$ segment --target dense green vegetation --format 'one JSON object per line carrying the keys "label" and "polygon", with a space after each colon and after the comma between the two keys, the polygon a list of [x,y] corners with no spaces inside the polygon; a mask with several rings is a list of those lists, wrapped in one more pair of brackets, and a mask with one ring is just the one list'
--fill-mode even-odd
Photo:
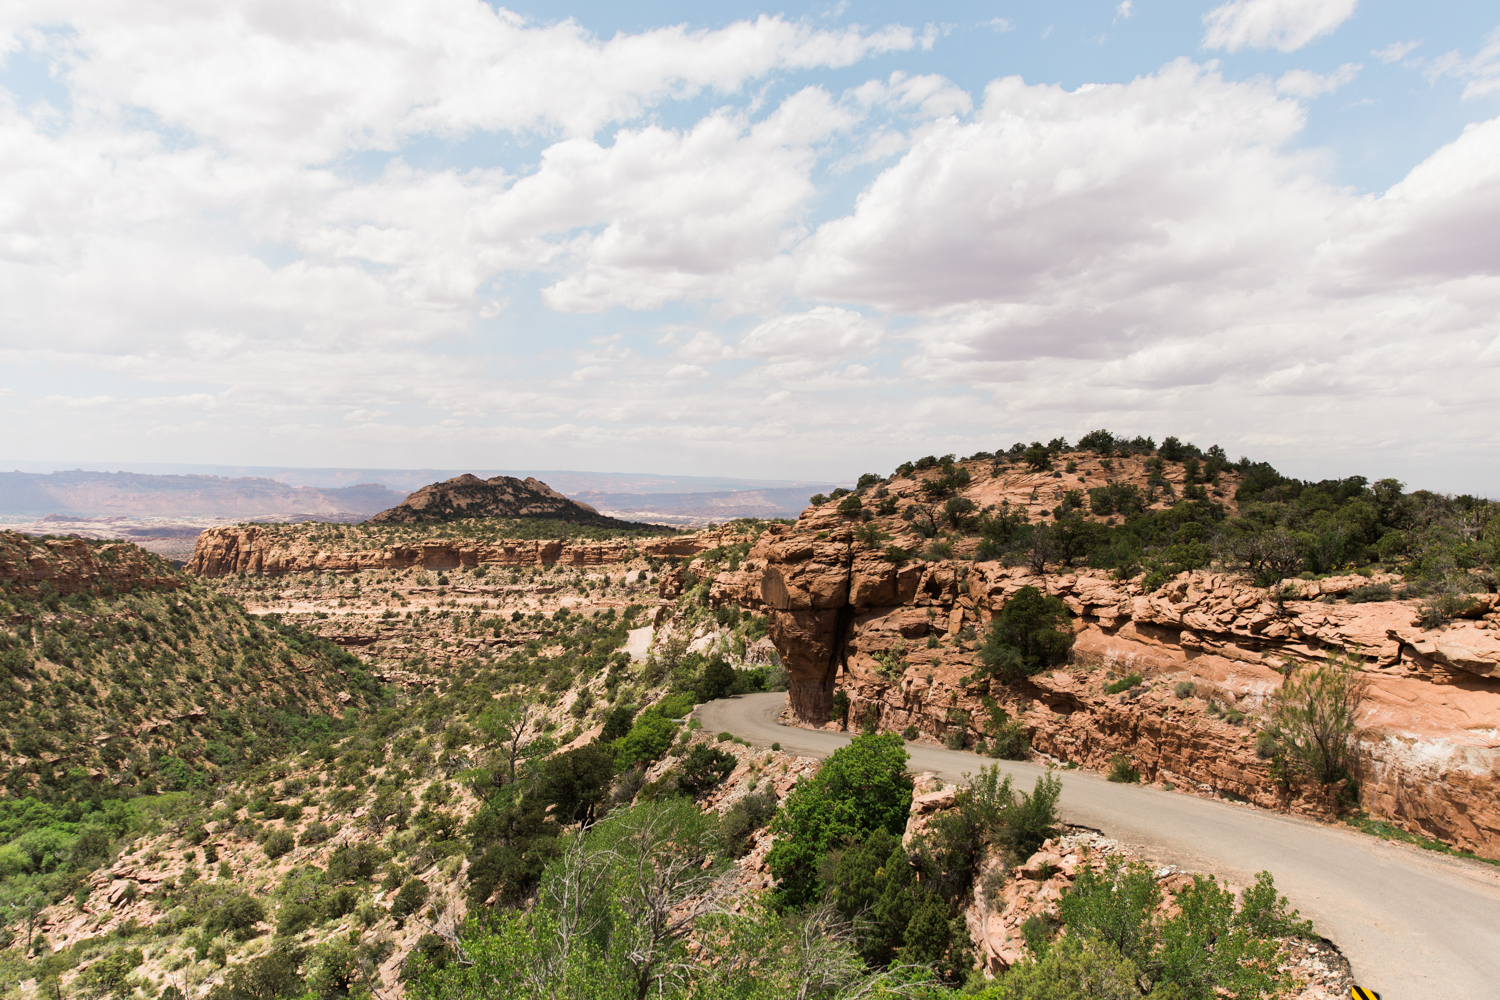
{"label": "dense green vegetation", "polygon": [[[1310,923],[1299,921],[1297,911],[1287,912],[1287,900],[1277,895],[1271,875],[1262,871],[1236,907],[1235,895],[1210,876],[1194,876],[1193,884],[1175,895],[1178,912],[1169,917],[1158,910],[1163,892],[1149,869],[1140,863],[1124,865],[1114,856],[1099,867],[1085,867],[1060,905],[1061,926],[1067,935],[1056,939],[1039,927],[1031,940],[1034,959],[1011,970],[998,984],[981,994],[989,1000],[1029,1000],[1056,997],[1083,996],[1129,1000],[1142,996],[1170,997],[1174,1000],[1214,1000],[1219,996],[1264,997],[1276,995],[1288,982],[1277,970],[1278,938],[1313,935]],[[1082,981],[1095,984],[1087,993],[1077,990]]]}
{"label": "dense green vegetation", "polygon": [[[546,859],[537,859],[526,898],[490,899],[498,907],[473,920],[456,944],[429,954],[411,993],[422,1000],[450,1000],[477,995],[640,1000],[644,998],[739,998],[872,996],[940,999],[970,992],[994,1000],[1050,1000],[1057,997],[1261,998],[1275,996],[1288,981],[1278,970],[1280,937],[1311,934],[1264,873],[1239,901],[1211,878],[1198,878],[1177,897],[1179,912],[1161,913],[1162,890],[1148,869],[1113,859],[1083,871],[1062,903],[1060,921],[1027,925],[1031,956],[991,985],[977,976],[962,913],[975,893],[996,893],[1001,884],[975,880],[986,852],[998,852],[1008,865],[1030,856],[1055,831],[1059,781],[1044,775],[1030,794],[1018,793],[996,768],[981,771],[908,847],[900,842],[912,790],[904,751],[895,737],[868,735],[833,754],[816,776],[797,785],[771,824],[778,837],[767,859],[778,883],[760,903],[743,896],[735,907],[720,905],[734,889],[736,809],[716,822],[682,792],[621,801],[600,820],[557,834]],[[589,786],[603,794],[603,775]]]}
{"label": "dense green vegetation", "polygon": [[1036,587],[1024,586],[1012,597],[993,621],[980,650],[980,662],[994,675],[1004,680],[1013,680],[1032,675],[1065,662],[1075,639],[1068,625],[1069,619],[1067,608],[1060,598],[1043,594]]}
{"label": "dense green vegetation", "polygon": [[781,835],[766,860],[777,881],[775,899],[781,907],[804,906],[821,892],[818,864],[829,850],[850,840],[861,840],[879,830],[898,837],[904,828],[911,799],[911,782],[905,771],[907,755],[899,735],[891,734],[861,736],[829,757],[813,781],[798,785],[789,795],[772,828]]}
{"label": "dense green vegetation", "polygon": [[336,646],[289,625],[259,622],[234,601],[185,579],[182,589],[98,597],[83,592],[64,598],[45,586],[35,600],[13,592],[0,598],[0,748],[9,758],[0,776],[8,793],[52,802],[117,798],[208,786],[242,765],[252,765],[341,729],[345,712],[357,712],[376,703],[381,692],[359,661]]}
{"label": "dense green vegetation", "polygon": [[[240,940],[275,932],[272,950],[233,971],[215,998],[342,995],[367,980],[380,957],[380,939],[303,947],[296,939],[359,912],[359,924],[423,916],[431,889],[422,876],[438,863],[451,876],[465,855],[472,861],[467,888],[479,912],[503,912],[533,895],[542,873],[564,846],[569,824],[592,824],[642,791],[659,800],[702,796],[722,782],[736,759],[714,746],[679,749],[698,690],[764,684],[767,670],[735,671],[720,652],[688,653],[684,645],[668,650],[670,661],[633,665],[621,649],[639,608],[588,615],[563,611],[519,619],[443,613],[473,632],[524,626],[534,638],[504,656],[481,652],[457,661],[432,688],[353,702],[335,718],[295,715],[300,727],[257,714],[231,732],[239,702],[213,707],[168,754],[140,756],[157,768],[136,774],[135,784],[91,784],[54,768],[45,784],[32,778],[23,797],[0,798],[0,894],[12,949],[0,965],[0,987],[31,976],[53,980],[102,953],[165,935],[168,943],[146,949],[181,948],[211,966]],[[45,636],[57,615],[87,614],[91,633],[114,627],[111,649],[77,653],[75,665],[157,663],[169,645],[179,671],[202,671],[210,693],[233,666],[218,660],[217,636],[250,637],[245,656],[265,652],[271,674],[278,662],[316,668],[315,654],[349,673],[349,656],[271,617],[256,622],[227,599],[191,588],[164,595],[11,602],[10,607],[44,621]],[[28,926],[40,908],[86,891],[90,874],[142,840],[165,836],[185,839],[189,871],[152,897],[169,915],[151,931],[138,930],[46,955]],[[234,892],[242,868],[327,843],[341,830],[370,838],[328,850],[325,870],[300,864],[264,899]],[[775,810],[775,797],[747,796],[724,822],[725,851],[736,855]],[[595,744],[559,753],[578,731],[563,732],[543,714],[570,695],[573,720],[606,719],[615,729]],[[673,749],[684,758],[665,778],[642,790],[644,768]],[[217,743],[234,753],[201,770],[192,767]],[[419,952],[437,960],[451,952],[440,940],[426,940]],[[288,714],[301,705],[299,671],[290,677]],[[163,678],[148,694],[152,707],[176,690]],[[140,984],[131,972],[110,980],[125,995]],[[253,710],[264,713],[276,688],[263,687]],[[665,684],[679,692],[636,710]],[[178,781],[169,758],[188,764],[190,778]],[[178,623],[194,637],[172,646]],[[376,890],[388,893],[384,907],[372,904]],[[27,660],[33,673],[50,667]],[[751,618],[736,622],[741,637]]]}
{"label": "dense green vegetation", "polygon": [[[929,537],[977,537],[976,558],[1028,563],[1039,572],[1048,566],[1108,568],[1124,579],[1145,573],[1144,584],[1151,591],[1178,572],[1218,565],[1248,572],[1266,586],[1292,576],[1313,576],[1378,566],[1403,573],[1408,581],[1399,596],[1429,598],[1435,619],[1462,612],[1463,594],[1496,590],[1500,555],[1500,504],[1471,496],[1445,496],[1421,489],[1408,492],[1397,480],[1358,477],[1312,482],[1284,476],[1267,464],[1244,458],[1231,462],[1217,445],[1206,449],[1169,437],[1158,448],[1150,438],[1123,439],[1101,429],[1085,436],[1075,447],[1063,439],[970,456],[966,461],[990,461],[997,472],[1010,462],[1041,471],[1070,453],[1089,452],[1101,458],[1146,456],[1147,485],[1123,482],[1067,491],[1049,519],[1029,524],[1024,512],[1007,508],[980,512],[952,495],[960,468],[952,455],[904,464],[892,478],[935,469],[939,475],[922,483],[927,504],[907,509],[913,528]],[[1233,473],[1235,512],[1224,501],[1225,473]],[[1166,474],[1170,465],[1182,476],[1180,493]]]}

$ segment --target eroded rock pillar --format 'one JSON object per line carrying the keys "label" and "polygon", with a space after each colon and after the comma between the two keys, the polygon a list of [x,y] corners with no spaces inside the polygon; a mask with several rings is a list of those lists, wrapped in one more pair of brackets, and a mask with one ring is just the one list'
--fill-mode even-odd
{"label": "eroded rock pillar", "polygon": [[838,666],[837,656],[842,609],[836,609],[771,610],[771,635],[789,675],[789,704],[796,715],[805,722],[820,724],[829,721]]}

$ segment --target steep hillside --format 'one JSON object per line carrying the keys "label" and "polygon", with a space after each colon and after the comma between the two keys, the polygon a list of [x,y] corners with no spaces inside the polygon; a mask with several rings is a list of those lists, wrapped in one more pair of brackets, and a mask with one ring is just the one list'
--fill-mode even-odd
{"label": "steep hillside", "polygon": [[487,480],[466,474],[445,481],[428,485],[411,494],[397,506],[377,514],[370,519],[375,524],[430,524],[480,518],[521,518],[562,520],[590,526],[628,530],[641,530],[646,526],[602,516],[594,507],[568,498],[535,478],[519,479],[507,476],[497,476]]}
{"label": "steep hillside", "polygon": [[365,707],[377,691],[356,660],[330,645],[291,628],[265,627],[238,604],[171,570],[164,560],[128,544],[30,538],[0,534],[5,560],[0,566],[0,685],[0,781],[11,795],[37,795],[45,798],[112,797],[212,782],[223,768],[256,756],[299,728],[334,725],[347,709]]}
{"label": "steep hillside", "polygon": [[[1356,802],[1367,814],[1448,843],[1500,857],[1500,751],[1492,721],[1500,716],[1500,624],[1495,589],[1500,523],[1490,502],[1405,492],[1392,481],[1300,483],[1243,460],[1209,483],[1209,462],[1109,455],[1117,479],[1089,488],[1103,455],[1045,448],[1019,467],[986,456],[957,463],[923,462],[807,510],[795,525],[771,526],[737,571],[717,575],[711,601],[768,613],[772,640],[790,672],[790,708],[806,723],[861,725],[1009,753],[1030,745],[1056,759],[1105,769],[1119,764],[1162,784],[1328,816]],[[1327,785],[1297,772],[1269,729],[1268,710],[1288,678],[1346,658],[1359,665],[1358,759],[1349,780]],[[991,626],[1028,587],[1070,621],[1058,657],[1013,669],[1013,641]],[[1072,469],[1049,498],[1045,463]]]}
{"label": "steep hillside", "polygon": [[[156,769],[134,784],[97,774],[86,788],[54,776],[0,798],[0,894],[10,951],[0,952],[0,990],[31,979],[71,993],[104,987],[143,998],[173,987],[192,997],[230,989],[261,956],[287,953],[297,986],[318,989],[335,961],[357,993],[402,989],[423,956],[445,959],[469,911],[523,901],[562,844],[567,820],[539,814],[558,793],[549,758],[581,762],[610,719],[615,741],[634,734],[622,759],[622,791],[612,792],[614,766],[590,778],[609,803],[630,801],[653,765],[658,786],[687,750],[671,751],[707,665],[724,661],[669,640],[665,662],[631,640],[653,631],[634,597],[651,593],[644,571],[632,583],[560,576],[476,594],[485,577],[455,572],[456,581],[411,578],[398,603],[373,600],[376,580],[279,578],[276,594],[243,586],[245,596],[271,601],[266,614],[245,622],[253,639],[299,636],[302,645],[332,650],[290,623],[324,628],[364,657],[328,652],[349,674],[390,674],[391,702],[383,711],[351,698],[336,725],[296,724],[272,711],[245,721],[234,739],[230,711],[165,721],[134,744],[110,739]],[[171,627],[167,641],[202,623],[195,608],[240,613],[238,601],[189,581],[166,608],[137,593],[123,609]],[[198,696],[213,694],[226,677],[215,645],[173,646],[189,673],[203,670]],[[705,792],[730,780],[743,796],[772,762],[731,745],[731,767],[704,783]],[[145,679],[146,699],[165,704],[185,691],[132,656],[112,676]],[[198,731],[217,723],[223,746],[173,740],[173,725]],[[529,861],[497,878],[487,852],[513,847]],[[149,645],[158,633],[138,624],[114,632],[116,647]],[[262,698],[276,698],[281,655],[260,667]],[[782,792],[812,763],[777,757]],[[729,681],[763,690],[770,668],[729,673]],[[88,597],[91,619],[68,632],[101,631],[106,602]],[[105,720],[76,714],[71,724],[83,736],[110,731]],[[527,824],[524,835],[494,826],[488,809]],[[723,632],[724,649],[744,651],[744,623]],[[669,709],[645,710],[671,688],[685,688]],[[391,645],[353,641],[356,633],[386,633]],[[52,674],[51,660],[31,663],[34,675]],[[754,835],[764,816],[737,834]]]}

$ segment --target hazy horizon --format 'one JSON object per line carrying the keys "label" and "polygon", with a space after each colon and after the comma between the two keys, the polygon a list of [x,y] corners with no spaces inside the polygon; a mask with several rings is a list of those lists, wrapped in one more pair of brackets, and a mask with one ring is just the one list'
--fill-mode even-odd
{"label": "hazy horizon", "polygon": [[275,7],[230,0],[205,7],[14,4],[0,18],[0,425],[24,460],[91,453],[127,462],[302,468],[659,469],[696,477],[815,481],[880,471],[928,453],[970,453],[1099,429],[1216,444],[1302,478],[1389,477],[1442,492],[1500,495],[1500,434],[1493,400],[1500,355],[1500,12],[1472,0],[1424,7],[1343,0],[1123,1],[1012,5],[973,2],[629,5],[387,0]]}

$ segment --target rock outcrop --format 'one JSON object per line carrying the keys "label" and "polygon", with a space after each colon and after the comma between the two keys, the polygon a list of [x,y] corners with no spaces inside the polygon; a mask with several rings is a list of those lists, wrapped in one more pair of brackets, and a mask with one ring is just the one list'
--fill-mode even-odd
{"label": "rock outcrop", "polygon": [[[851,703],[847,724],[908,730],[972,746],[989,731],[995,708],[1024,723],[1035,749],[1054,758],[1103,769],[1117,755],[1127,756],[1149,781],[1306,813],[1328,814],[1337,789],[1280,784],[1254,746],[1253,718],[1290,669],[1346,652],[1362,661],[1371,686],[1361,714],[1360,805],[1371,815],[1491,857],[1500,856],[1500,735],[1500,616],[1495,595],[1481,598],[1465,619],[1424,631],[1414,601],[1336,603],[1339,597],[1373,581],[1359,576],[1300,583],[1300,592],[1280,598],[1229,574],[1184,573],[1153,594],[1087,570],[1040,575],[994,562],[886,560],[883,540],[856,538],[857,520],[839,516],[830,505],[806,511],[796,524],[771,526],[737,570],[717,578],[712,600],[766,611],[770,635],[790,675],[790,707],[808,725],[830,725],[835,691],[841,688]],[[1008,688],[981,676],[978,654],[980,632],[1013,594],[1028,585],[1062,598],[1073,614],[1076,640],[1072,665]],[[1115,695],[1103,691],[1107,680],[1140,673],[1143,682]],[[894,543],[914,548],[921,540],[898,533]]]}
{"label": "rock outcrop", "polygon": [[644,526],[604,516],[591,506],[572,500],[535,478],[519,479],[507,476],[497,476],[487,480],[467,474],[423,487],[408,496],[397,506],[374,515],[369,521],[379,524],[430,524],[473,518],[544,518],[610,528],[639,528]]}
{"label": "rock outcrop", "polygon": [[183,581],[168,561],[127,542],[93,543],[75,538],[36,538],[10,531],[0,531],[0,589],[35,597],[47,585],[64,595],[86,591],[94,592],[106,586],[118,591],[178,589]]}
{"label": "rock outcrop", "polygon": [[439,570],[492,566],[496,567],[601,566],[627,562],[639,555],[660,559],[693,556],[738,537],[729,529],[717,529],[690,534],[591,541],[568,539],[499,539],[492,541],[448,537],[424,539],[407,544],[381,544],[377,534],[337,543],[318,537],[316,530],[252,524],[211,528],[200,535],[186,571],[212,578],[238,573],[270,576],[314,570],[333,572],[378,569],[420,569]]}

